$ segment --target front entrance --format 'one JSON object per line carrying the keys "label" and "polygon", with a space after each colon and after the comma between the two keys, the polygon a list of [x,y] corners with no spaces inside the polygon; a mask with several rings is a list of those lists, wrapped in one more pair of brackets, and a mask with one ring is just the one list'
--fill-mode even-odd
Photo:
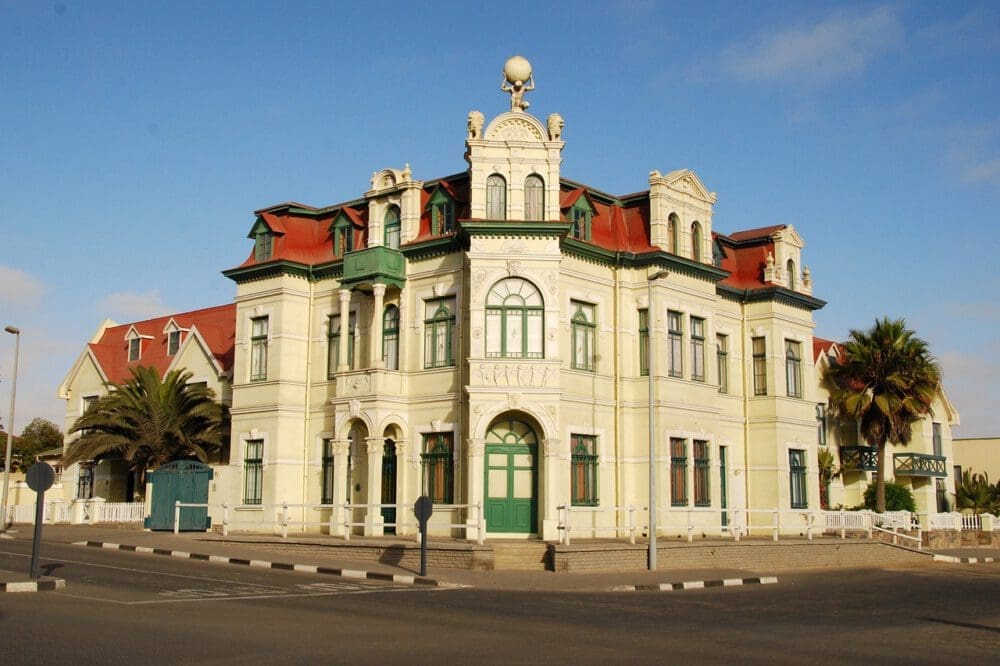
{"label": "front entrance", "polygon": [[[381,498],[381,505],[396,505],[396,445],[392,439],[386,439],[384,443],[382,463]],[[383,506],[380,511],[384,524],[394,524],[396,520],[396,508]],[[396,529],[394,525],[383,529],[385,534],[396,534]]]}
{"label": "front entrance", "polygon": [[538,475],[537,452],[537,438],[533,429],[526,423],[508,418],[494,422],[485,439],[485,517],[488,533],[532,533],[536,531],[537,519],[537,479]]}

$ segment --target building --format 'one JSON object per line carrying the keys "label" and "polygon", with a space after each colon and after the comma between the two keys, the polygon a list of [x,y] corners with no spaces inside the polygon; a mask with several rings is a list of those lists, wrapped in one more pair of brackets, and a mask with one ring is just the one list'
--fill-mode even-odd
{"label": "building", "polygon": [[[588,528],[612,530],[627,520],[623,507],[649,505],[649,432],[654,440],[655,487],[662,531],[690,520],[707,530],[724,528],[736,519],[769,524],[774,509],[800,513],[787,527],[801,530],[808,511],[820,509],[818,450],[857,443],[842,435],[829,436],[820,370],[833,345],[813,337],[813,312],[823,306],[804,262],[804,241],[790,224],[723,234],[714,228],[715,194],[689,169],[649,173],[642,191],[617,196],[562,176],[563,119],[554,112],[543,121],[528,113],[525,95],[533,86],[527,61],[513,57],[504,69],[511,108],[487,121],[480,111],[469,112],[464,132],[465,171],[419,180],[409,166],[377,170],[358,198],[321,208],[289,202],[257,210],[248,235],[254,244],[244,262],[223,272],[236,286],[235,306],[217,309],[221,346],[202,331],[188,353],[155,357],[168,368],[189,362],[231,404],[232,434],[228,465],[219,465],[210,501],[238,506],[239,521],[269,523],[282,503],[290,504],[292,520],[346,530],[332,519],[330,505],[354,504],[356,532],[380,535],[398,521],[394,507],[428,494],[437,505],[466,505],[434,512],[439,533],[476,522],[476,505],[485,513],[486,537],[529,535],[556,540],[567,507],[589,507]],[[123,327],[103,327],[62,385],[70,423],[107,378],[120,378],[129,363],[145,363],[148,346],[169,345],[170,318]],[[835,503],[853,503],[864,477],[845,475]],[[936,428],[950,456],[950,415]],[[922,507],[934,497],[916,476]],[[117,348],[114,364],[100,356],[103,345]],[[141,356],[123,363],[135,344]],[[197,328],[177,319],[178,331]]]}
{"label": "building", "polygon": [[954,475],[956,482],[960,481],[964,471],[981,474],[986,473],[992,482],[1000,481],[1000,437],[984,438],[957,438],[953,441],[954,455]]}

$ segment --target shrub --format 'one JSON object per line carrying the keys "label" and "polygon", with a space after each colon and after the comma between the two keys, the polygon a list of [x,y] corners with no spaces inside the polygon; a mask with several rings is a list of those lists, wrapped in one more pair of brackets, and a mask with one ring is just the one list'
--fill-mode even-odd
{"label": "shrub", "polygon": [[[885,482],[885,505],[886,511],[904,511],[917,512],[917,507],[912,492],[908,487],[894,482]],[[865,508],[872,510],[876,509],[875,499],[876,491],[876,483],[870,483],[864,493],[864,502]]]}

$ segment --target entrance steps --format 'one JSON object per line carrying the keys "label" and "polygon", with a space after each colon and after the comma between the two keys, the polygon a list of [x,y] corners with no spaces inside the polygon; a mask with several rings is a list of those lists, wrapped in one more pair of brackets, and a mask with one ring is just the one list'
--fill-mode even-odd
{"label": "entrance steps", "polygon": [[493,547],[494,557],[494,570],[540,571],[550,569],[548,565],[549,556],[548,551],[548,546],[545,542],[534,540],[527,540],[507,541],[491,539],[488,543]]}

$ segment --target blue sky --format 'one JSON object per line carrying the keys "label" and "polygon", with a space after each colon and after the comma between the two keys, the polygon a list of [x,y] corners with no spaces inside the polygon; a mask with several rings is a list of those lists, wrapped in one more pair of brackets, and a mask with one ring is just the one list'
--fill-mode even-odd
{"label": "blue sky", "polygon": [[[374,170],[409,163],[419,180],[462,171],[466,114],[476,108],[491,118],[508,105],[499,88],[505,58],[520,53],[532,62],[537,88],[528,96],[538,117],[557,111],[565,118],[563,175],[617,195],[646,189],[649,170],[692,168],[719,197],[713,224],[721,233],[788,222],[807,240],[803,259],[812,271],[815,295],[829,302],[816,316],[818,336],[839,339],[884,315],[905,317],[943,362],[947,392],[963,416],[959,436],[1000,435],[1000,368],[994,350],[1000,320],[997,233],[991,227],[1000,205],[1000,6],[993,2],[908,3],[710,2],[507,2],[503,22],[476,3],[218,2],[53,2],[0,0],[0,322],[23,330],[16,430],[38,415],[64,425],[57,387],[104,317],[121,322],[230,302],[235,286],[219,274],[247,257],[253,209],[289,200],[320,206],[361,196]],[[0,411],[6,423],[14,338],[0,335]]]}

